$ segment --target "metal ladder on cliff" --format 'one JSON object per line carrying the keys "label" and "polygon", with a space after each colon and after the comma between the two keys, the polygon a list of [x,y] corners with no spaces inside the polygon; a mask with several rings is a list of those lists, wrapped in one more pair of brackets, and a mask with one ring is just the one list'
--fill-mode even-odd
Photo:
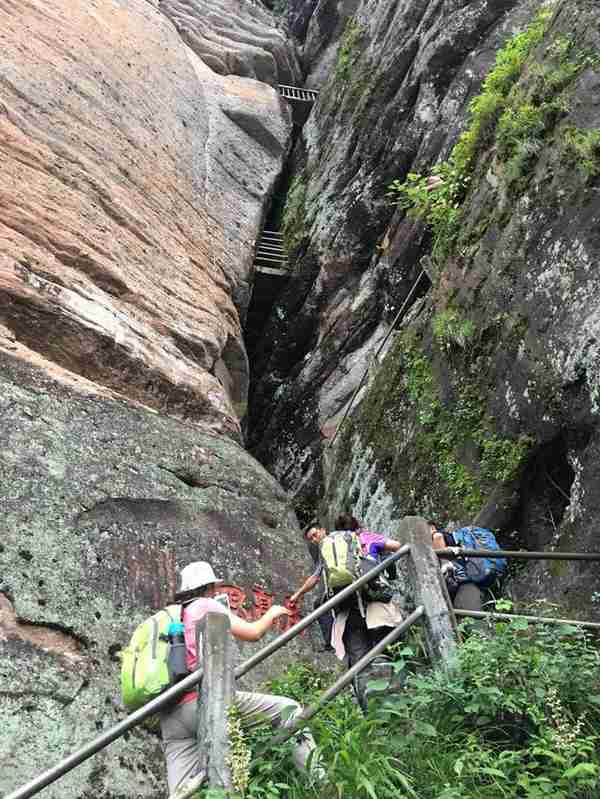
{"label": "metal ladder on cliff", "polygon": [[257,244],[254,261],[255,269],[266,274],[287,275],[289,270],[289,263],[287,255],[284,248],[283,234],[278,231],[264,230]]}
{"label": "metal ladder on cliff", "polygon": [[278,88],[280,95],[286,99],[293,101],[313,103],[318,98],[319,92],[316,90],[292,86],[279,83]]}

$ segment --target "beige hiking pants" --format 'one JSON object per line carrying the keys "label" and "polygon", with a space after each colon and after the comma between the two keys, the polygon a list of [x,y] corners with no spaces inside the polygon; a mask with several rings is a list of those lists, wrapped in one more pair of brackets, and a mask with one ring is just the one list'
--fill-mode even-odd
{"label": "beige hiking pants", "polygon": [[[164,752],[166,757],[168,782],[170,794],[182,783],[197,775],[199,770],[199,759],[196,735],[197,720],[196,715],[197,702],[193,701],[179,704],[162,713],[160,718]],[[279,696],[239,691],[236,694],[236,705],[240,713],[243,726],[248,730],[266,720],[274,727],[288,727],[301,711],[301,707],[295,700]],[[305,772],[308,758],[315,746],[311,733],[303,732],[296,743],[293,754],[294,763],[300,771]]]}

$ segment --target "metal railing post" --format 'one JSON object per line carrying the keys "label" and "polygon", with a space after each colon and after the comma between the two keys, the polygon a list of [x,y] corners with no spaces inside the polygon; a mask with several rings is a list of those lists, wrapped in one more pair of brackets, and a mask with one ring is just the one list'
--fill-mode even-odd
{"label": "metal railing post", "polygon": [[421,517],[406,517],[401,520],[397,533],[399,539],[410,544],[409,570],[416,603],[424,606],[426,649],[433,664],[450,665],[454,658],[457,642],[455,617],[445,581],[440,569],[438,560],[432,547],[430,525]]}
{"label": "metal railing post", "polygon": [[[198,670],[174,686],[83,746],[61,761],[5,796],[3,799],[28,799],[116,740],[145,719],[165,708],[171,703],[196,686],[202,677],[202,670]],[[235,669],[234,676],[240,678],[283,646],[321,616],[348,598],[391,563],[396,562],[409,553],[409,546],[404,546],[369,572],[341,591],[321,606],[309,614]],[[177,799],[187,799],[187,794],[177,794]]]}
{"label": "metal railing post", "polygon": [[198,692],[197,709],[197,744],[199,751],[201,769],[207,774],[209,787],[229,791],[232,786],[230,760],[230,747],[228,726],[230,715],[230,709],[234,701],[235,695],[233,639],[230,630],[231,625],[228,615],[221,613],[208,613],[196,626],[196,644],[198,653],[202,652],[203,678]]}

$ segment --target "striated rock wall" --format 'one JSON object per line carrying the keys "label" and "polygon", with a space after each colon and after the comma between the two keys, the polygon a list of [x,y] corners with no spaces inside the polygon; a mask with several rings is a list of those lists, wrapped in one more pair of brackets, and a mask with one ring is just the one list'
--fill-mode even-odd
{"label": "striated rock wall", "polygon": [[[291,115],[270,83],[289,76],[295,57],[268,15],[250,4],[221,4],[218,37],[225,48],[244,51],[234,66],[216,73],[204,50],[186,45],[161,3],[144,0],[27,0],[0,4],[0,508],[0,672],[1,676],[0,793],[4,795],[72,752],[125,715],[119,699],[119,653],[137,623],[172,597],[177,570],[193,559],[208,559],[237,594],[238,611],[253,619],[264,591],[282,603],[310,566],[287,495],[240,445],[249,373],[241,330],[251,291],[253,247],[289,146]],[[165,796],[164,766],[158,735],[137,729],[43,793],[63,799]],[[255,684],[289,660],[312,656],[308,635],[247,679]],[[252,49],[244,30],[257,31],[257,18],[265,28]]]}
{"label": "striated rock wall", "polygon": [[295,51],[282,31],[275,26],[274,18],[264,7],[249,0],[237,4],[227,0],[208,2],[204,0],[161,0],[159,7],[164,14],[172,20],[183,40],[214,72],[223,75],[236,75],[253,78],[273,86],[278,83],[297,85],[300,70]]}
{"label": "striated rock wall", "polygon": [[[367,353],[377,348],[418,274],[418,257],[428,250],[424,226],[405,221],[385,196],[390,181],[445,157],[465,124],[469,102],[478,89],[504,39],[528,21],[539,4],[536,0],[467,3],[411,1],[387,4],[345,2],[331,12],[332,4],[317,4],[309,22],[302,52],[336,52],[325,77],[317,60],[321,94],[295,151],[296,175],[294,198],[287,215],[289,244],[296,247],[297,276],[281,300],[279,313],[272,319],[256,369],[251,442],[258,457],[310,508],[321,480],[321,443],[331,436],[365,368]],[[297,23],[313,4],[295,3],[291,30],[301,31]]]}
{"label": "striated rock wall", "polygon": [[[393,528],[394,520],[408,512],[496,527],[504,543],[533,547],[600,551],[598,535],[597,414],[596,279],[593,265],[598,261],[598,178],[600,174],[599,31],[593,2],[557,3],[548,15],[548,30],[517,73],[498,112],[489,112],[476,156],[466,172],[458,228],[447,243],[424,222],[390,206],[384,191],[394,177],[403,180],[409,172],[427,174],[434,164],[447,158],[468,120],[468,103],[478,92],[501,44],[529,26],[539,3],[398,3],[367,16],[368,3],[360,5],[339,41],[334,71],[325,83],[299,150],[295,202],[288,206],[289,236],[296,249],[298,279],[281,303],[263,351],[262,378],[256,390],[254,451],[296,496],[299,509],[308,516],[317,507],[328,521],[341,506],[349,506],[371,523]],[[555,603],[563,613],[598,618],[599,575],[595,564],[539,565],[515,573],[509,589],[522,606],[537,601]],[[373,355],[424,265],[427,275],[410,301],[403,327],[374,362]],[[351,395],[369,365],[368,388],[361,391],[355,413],[332,449],[328,447]]]}
{"label": "striated rock wall", "polygon": [[24,343],[62,366],[146,404],[236,435],[245,412],[248,373],[240,326],[249,300],[253,246],[269,194],[288,148],[289,113],[271,87],[249,79],[218,76],[186,47],[169,21],[148,3],[64,2],[55,0],[2,9],[2,79],[0,101],[0,208],[0,319]]}

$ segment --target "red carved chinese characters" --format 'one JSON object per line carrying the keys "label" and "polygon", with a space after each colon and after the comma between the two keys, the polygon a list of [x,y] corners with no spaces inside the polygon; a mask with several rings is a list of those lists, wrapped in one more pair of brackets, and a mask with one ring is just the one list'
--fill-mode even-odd
{"label": "red carved chinese characters", "polygon": [[[219,591],[227,594],[231,610],[241,618],[247,621],[259,620],[274,604],[274,595],[256,584],[252,589],[253,603],[250,610],[244,606],[247,598],[246,592],[241,587],[230,585],[219,586]],[[284,606],[291,612],[291,616],[282,616],[277,620],[276,625],[282,632],[286,631],[301,619],[299,605],[291,603],[289,595],[284,599]]]}
{"label": "red carved chinese characters", "polygon": [[248,611],[244,606],[246,599],[246,593],[240,588],[236,586],[224,585],[219,586],[219,591],[227,594],[229,598],[229,602],[231,610],[242,619],[249,621],[249,615]]}
{"label": "red carved chinese characters", "polygon": [[256,620],[263,616],[273,605],[273,594],[268,593],[259,586],[253,586],[253,593],[254,600],[253,609],[253,619]]}

